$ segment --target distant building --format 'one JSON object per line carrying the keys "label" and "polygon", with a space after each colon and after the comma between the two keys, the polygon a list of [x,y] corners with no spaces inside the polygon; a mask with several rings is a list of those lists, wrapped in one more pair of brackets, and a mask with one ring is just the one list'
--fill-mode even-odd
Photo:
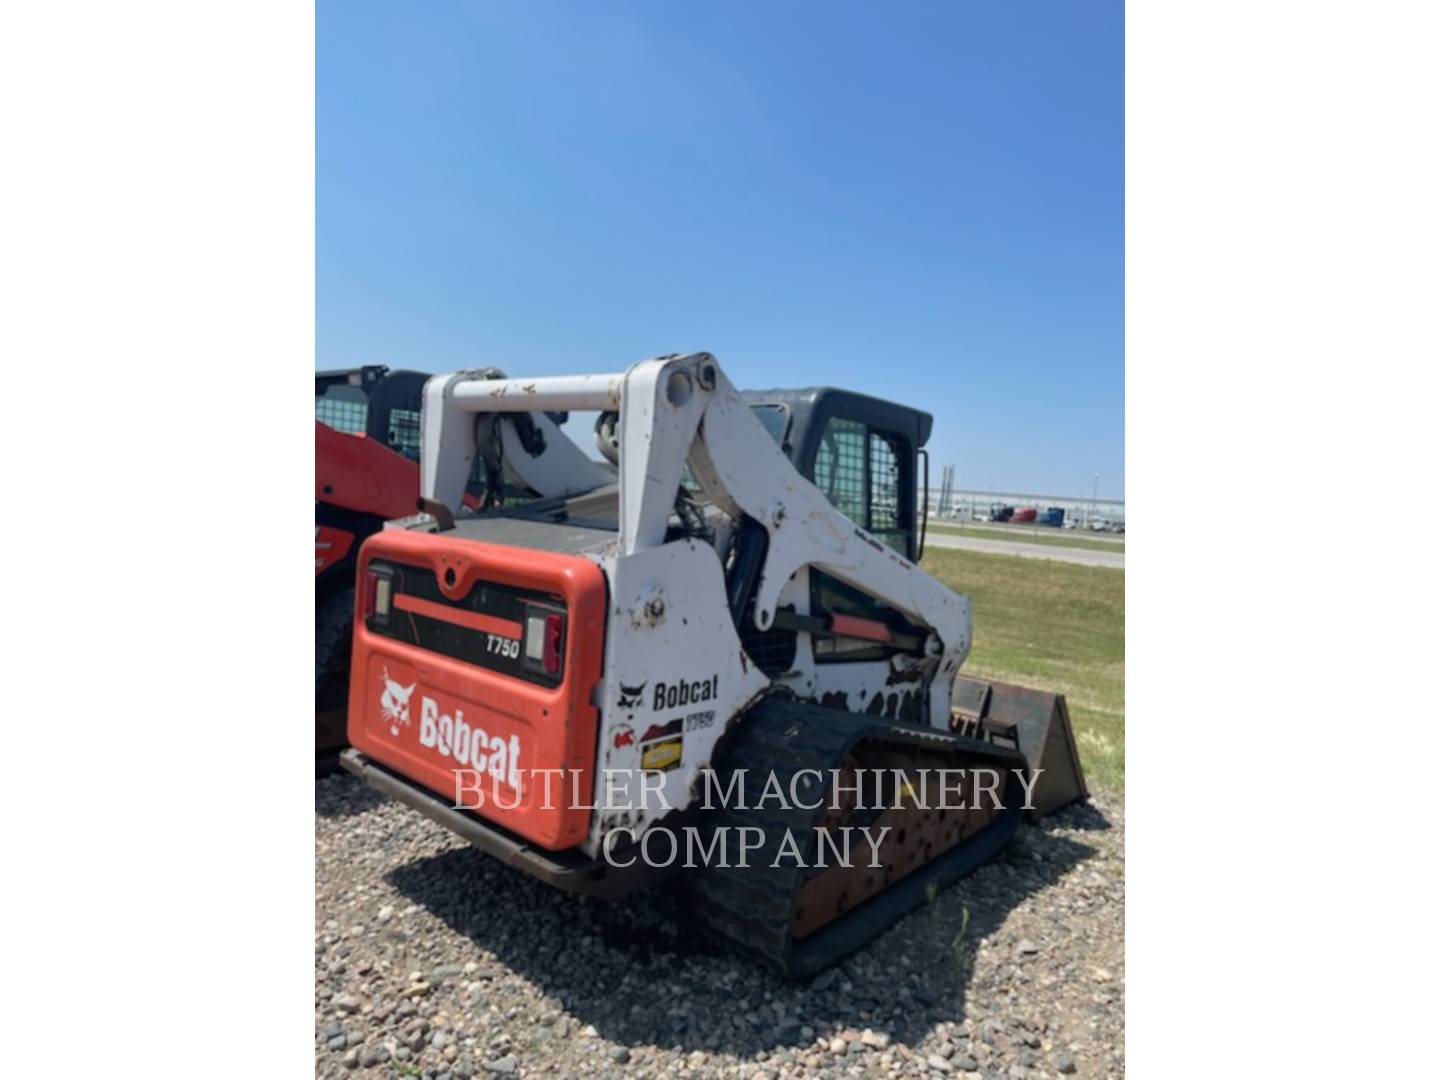
{"label": "distant building", "polygon": [[[947,500],[948,512],[945,516],[966,519],[988,513],[992,505],[997,504],[1020,508],[1033,507],[1042,514],[1052,506],[1064,509],[1066,519],[1084,522],[1087,518],[1121,523],[1125,522],[1125,501],[1103,498],[1091,499],[1081,496],[998,491],[978,491],[955,489],[949,492]],[[930,514],[937,516],[941,515],[941,489],[932,486],[927,493]]]}

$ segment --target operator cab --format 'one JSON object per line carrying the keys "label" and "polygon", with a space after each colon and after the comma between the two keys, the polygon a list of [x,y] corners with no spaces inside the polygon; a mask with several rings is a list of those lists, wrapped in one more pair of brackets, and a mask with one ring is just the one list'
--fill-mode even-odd
{"label": "operator cab", "polygon": [[368,365],[357,368],[315,372],[316,419],[337,431],[364,435],[414,461],[419,461],[419,429],[421,392],[429,374],[407,370],[392,370],[382,365]]}
{"label": "operator cab", "polygon": [[[814,387],[795,390],[740,391],[742,397],[802,475],[813,483],[839,512],[905,557],[918,563],[924,547],[924,531],[917,491],[929,462],[923,448],[931,433],[932,415],[892,402],[836,388]],[[747,652],[759,667],[774,678],[793,668],[800,630],[815,630],[817,618],[837,615],[885,625],[890,633],[891,645],[824,636],[814,636],[814,663],[855,663],[887,659],[898,649],[918,647],[925,633],[892,607],[817,568],[809,569],[806,614],[797,616],[793,606],[777,613],[774,627],[761,632],[738,610],[736,626]],[[733,582],[740,563],[734,559],[727,574]],[[748,539],[758,541],[763,530],[755,530]]]}
{"label": "operator cab", "polygon": [[918,561],[923,548],[923,530],[917,530],[917,492],[924,444],[928,441],[933,421],[931,414],[877,398],[827,386],[793,390],[740,391],[742,397],[802,475],[816,485],[838,511],[908,558]]}

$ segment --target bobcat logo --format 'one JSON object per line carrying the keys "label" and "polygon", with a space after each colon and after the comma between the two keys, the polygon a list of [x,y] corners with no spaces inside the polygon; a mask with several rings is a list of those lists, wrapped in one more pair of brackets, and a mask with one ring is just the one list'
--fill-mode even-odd
{"label": "bobcat logo", "polygon": [[398,736],[400,725],[410,725],[409,702],[417,684],[413,683],[408,686],[403,686],[389,677],[388,669],[384,669],[383,673],[385,688],[381,696],[380,703],[383,717],[390,725],[391,736]]}
{"label": "bobcat logo", "polygon": [[632,709],[638,707],[641,703],[647,682],[642,682],[638,687],[632,687],[620,684],[621,694],[618,701],[619,707],[623,709]]}

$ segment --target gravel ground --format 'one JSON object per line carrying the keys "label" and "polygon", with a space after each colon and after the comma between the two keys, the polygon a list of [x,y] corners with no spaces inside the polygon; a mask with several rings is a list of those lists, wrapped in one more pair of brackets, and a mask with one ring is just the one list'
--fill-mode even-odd
{"label": "gravel ground", "polygon": [[923,1075],[965,1077],[1121,1076],[1123,1072],[1124,815],[1122,798],[1106,794],[1023,830],[1002,855],[840,966],[806,986],[789,984],[710,945],[687,928],[679,900],[662,891],[612,905],[564,895],[486,857],[418,814],[376,795],[346,774],[316,780],[316,1075],[453,1078],[545,1075],[765,1077]]}

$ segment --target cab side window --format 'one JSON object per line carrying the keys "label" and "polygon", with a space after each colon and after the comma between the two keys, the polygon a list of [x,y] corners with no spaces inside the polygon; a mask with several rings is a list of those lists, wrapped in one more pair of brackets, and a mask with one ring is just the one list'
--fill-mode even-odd
{"label": "cab side window", "polygon": [[870,517],[869,530],[890,546],[903,554],[907,552],[908,530],[902,527],[900,461],[893,436],[871,430],[869,434],[868,457],[870,484]]}
{"label": "cab side window", "polygon": [[316,419],[337,431],[354,434],[362,434],[366,431],[367,399],[365,392],[359,388],[342,383],[329,386],[315,398]]}
{"label": "cab side window", "polygon": [[841,513],[903,554],[907,553],[909,535],[902,504],[902,476],[903,444],[899,436],[870,428],[862,422],[833,416],[825,425],[817,446],[813,470],[815,484]]}
{"label": "cab side window", "polygon": [[814,468],[815,483],[837,509],[857,524],[868,528],[866,506],[865,455],[867,427],[855,421],[836,417],[829,420],[822,433],[816,452]]}

